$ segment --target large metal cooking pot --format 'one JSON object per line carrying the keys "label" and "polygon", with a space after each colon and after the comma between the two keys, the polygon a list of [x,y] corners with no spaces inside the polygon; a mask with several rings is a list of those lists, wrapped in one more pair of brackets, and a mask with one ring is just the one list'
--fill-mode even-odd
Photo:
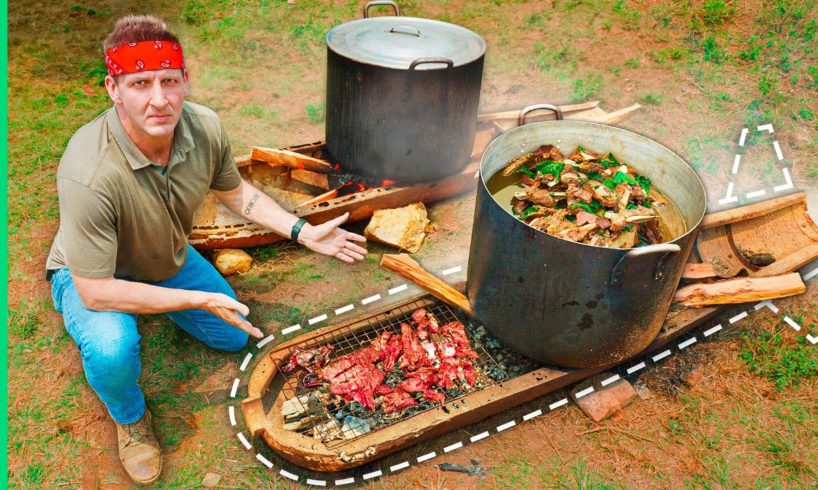
{"label": "large metal cooking pot", "polygon": [[[661,144],[629,131],[597,123],[558,120],[525,124],[501,134],[486,147],[481,164],[467,278],[467,294],[478,317],[494,335],[506,345],[536,360],[565,367],[588,368],[610,365],[638,354],[650,344],[659,333],[706,209],[706,197],[702,182],[683,159]],[[551,236],[520,221],[498,204],[487,188],[487,181],[513,158],[545,144],[554,144],[566,155],[580,145],[600,153],[611,152],[645,176],[680,209],[688,231],[670,242],[631,249],[613,249],[587,245]]]}
{"label": "large metal cooking pot", "polygon": [[[472,151],[486,45],[482,38],[468,29],[436,20],[402,17],[395,2],[370,2],[364,9],[364,18],[339,25],[327,33],[327,72],[326,139],[328,151],[347,171],[367,177],[412,182],[433,180],[460,171],[467,163]],[[368,17],[368,10],[375,5],[392,5],[397,16]]]}

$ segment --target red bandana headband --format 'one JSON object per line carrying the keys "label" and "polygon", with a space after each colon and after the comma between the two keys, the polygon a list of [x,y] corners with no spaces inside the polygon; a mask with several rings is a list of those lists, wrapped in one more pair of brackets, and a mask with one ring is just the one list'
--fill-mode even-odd
{"label": "red bandana headband", "polygon": [[106,51],[105,61],[108,72],[111,76],[154,70],[169,69],[185,69],[181,45],[174,42],[157,40],[129,43],[114,47]]}

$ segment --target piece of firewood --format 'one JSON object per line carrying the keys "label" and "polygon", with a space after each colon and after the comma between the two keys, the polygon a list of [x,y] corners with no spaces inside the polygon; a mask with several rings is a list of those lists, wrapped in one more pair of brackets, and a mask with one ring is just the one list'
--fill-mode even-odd
{"label": "piece of firewood", "polygon": [[295,169],[304,169],[319,173],[328,174],[335,173],[335,169],[327,162],[299,153],[282,149],[268,148],[253,146],[251,152],[251,159],[254,160],[266,162],[272,165],[286,166]]}
{"label": "piece of firewood", "polygon": [[[487,122],[501,120],[508,120],[513,121],[515,125],[520,112],[520,110],[507,111],[482,114],[478,115],[477,122]],[[565,105],[559,106],[564,115],[577,112],[581,112],[591,110],[599,106],[600,101],[591,101],[582,103]],[[553,120],[555,117],[553,112],[544,112],[541,114],[533,115],[529,118],[531,121],[548,120]]]}
{"label": "piece of firewood", "polygon": [[683,271],[682,279],[691,280],[698,280],[718,277],[712,263],[687,263]]}
{"label": "piece of firewood", "polygon": [[803,293],[806,289],[799,273],[790,273],[778,276],[761,278],[738,278],[706,284],[695,284],[683,287],[677,290],[674,296],[674,302],[679,302],[686,306],[700,307],[709,305],[726,304],[737,304],[761,301],[794,295]]}
{"label": "piece of firewood", "polygon": [[437,298],[454,307],[461,309],[471,316],[476,316],[467,297],[462,293],[424,269],[414,260],[405,254],[384,254],[380,263],[381,266],[394,272],[411,281]]}
{"label": "piece of firewood", "polygon": [[708,214],[704,217],[701,223],[701,229],[704,230],[714,228],[763,216],[796,204],[801,203],[806,207],[806,199],[805,194],[801,192],[749,205],[717,212]]}

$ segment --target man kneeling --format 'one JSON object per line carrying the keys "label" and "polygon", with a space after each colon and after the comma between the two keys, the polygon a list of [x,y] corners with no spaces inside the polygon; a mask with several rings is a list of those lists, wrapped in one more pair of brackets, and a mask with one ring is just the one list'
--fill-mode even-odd
{"label": "man kneeling", "polygon": [[70,140],[59,165],[57,180],[61,223],[46,263],[56,309],[62,314],[67,331],[79,347],[87,380],[106,406],[117,427],[120,460],[132,479],[141,484],[155,481],[161,473],[161,454],[138,380],[140,373],[140,335],[137,330],[136,314],[166,313],[177,325],[210,347],[225,351],[240,351],[251,336],[262,338],[262,332],[247,321],[248,307],[238,301],[227,281],[187,242],[194,214],[209,190],[229,209],[266,228],[297,241],[312,250],[351,263],[362,260],[367,251],[354,242],[365,242],[364,237],[338,228],[349,217],[345,215],[315,227],[283,210],[277,203],[242,179],[231,154],[228,138],[213,110],[186,101],[188,82],[180,40],[158,18],[146,16],[131,16],[120,19],[103,45],[108,74],[104,82],[114,107],[78,130]]}

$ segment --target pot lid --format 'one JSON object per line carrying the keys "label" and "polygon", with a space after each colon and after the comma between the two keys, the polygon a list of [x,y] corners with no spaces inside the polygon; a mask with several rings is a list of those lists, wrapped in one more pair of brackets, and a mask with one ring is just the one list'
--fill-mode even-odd
{"label": "pot lid", "polygon": [[[479,35],[466,28],[436,20],[407,17],[383,16],[354,20],[335,27],[326,34],[327,47],[339,55],[361,63],[396,69],[409,69],[413,61],[425,58],[447,58],[453,61],[453,66],[465,65],[483,56],[486,50],[486,43]],[[417,70],[441,69],[446,67],[441,63],[424,63],[415,65]]]}

